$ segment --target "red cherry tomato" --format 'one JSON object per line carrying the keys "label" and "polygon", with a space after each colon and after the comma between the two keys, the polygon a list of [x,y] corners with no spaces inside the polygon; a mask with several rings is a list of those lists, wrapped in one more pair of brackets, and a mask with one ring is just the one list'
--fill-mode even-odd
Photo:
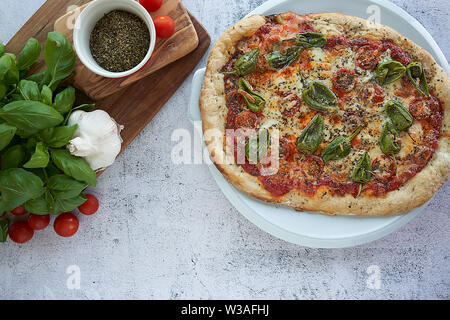
{"label": "red cherry tomato", "polygon": [[48,226],[50,221],[50,217],[47,213],[47,215],[42,215],[30,214],[28,217],[28,225],[34,230],[40,230],[44,229]]}
{"label": "red cherry tomato", "polygon": [[78,230],[79,222],[76,216],[71,213],[62,213],[55,219],[54,224],[54,229],[57,234],[63,237],[70,237],[74,235],[77,231]]}
{"label": "red cherry tomato", "polygon": [[34,233],[33,229],[31,228],[30,227],[26,221],[19,221],[12,224],[9,230],[9,236],[12,241],[18,243],[24,243],[28,241],[33,237]]}
{"label": "red cherry tomato", "polygon": [[161,38],[167,38],[171,37],[174,32],[175,28],[175,26],[174,22],[170,17],[166,16],[158,16],[153,20],[155,27],[157,36]]}
{"label": "red cherry tomato", "polygon": [[94,195],[90,194],[86,194],[87,200],[81,205],[78,208],[80,212],[86,215],[91,215],[97,212],[97,211],[99,207],[99,202],[97,198]]}
{"label": "red cherry tomato", "polygon": [[159,10],[162,5],[162,0],[139,0],[139,3],[149,12],[153,12]]}
{"label": "red cherry tomato", "polygon": [[18,207],[12,210],[11,211],[12,214],[17,216],[21,216],[26,214],[27,212],[24,208],[23,206],[18,206]]}

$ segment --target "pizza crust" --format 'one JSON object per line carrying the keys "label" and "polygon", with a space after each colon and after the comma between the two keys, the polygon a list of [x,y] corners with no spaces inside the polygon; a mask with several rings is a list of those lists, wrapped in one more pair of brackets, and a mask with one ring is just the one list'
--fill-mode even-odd
{"label": "pizza crust", "polygon": [[[220,71],[234,53],[236,43],[246,35],[250,35],[266,23],[266,18],[261,15],[254,15],[243,19],[227,30],[220,38],[214,46],[209,57],[200,99],[200,108],[202,117],[205,142],[215,165],[228,180],[239,189],[261,200],[278,203],[303,211],[314,211],[329,214],[380,215],[392,214],[405,212],[425,204],[450,177],[450,143],[448,134],[442,135],[439,140],[439,145],[427,166],[398,190],[389,192],[383,197],[355,197],[348,195],[343,197],[327,195],[321,198],[312,198],[304,196],[296,189],[281,197],[275,197],[264,188],[257,178],[248,174],[239,166],[234,163],[234,157],[225,154],[223,140],[219,139],[211,139],[211,133],[216,137],[224,137],[227,110],[223,77]],[[389,27],[371,22],[361,18],[334,13],[321,13],[307,15],[316,30],[325,33],[352,37],[359,36],[376,40],[390,39],[409,54],[413,61],[421,61],[427,72],[428,85],[442,103],[443,111],[443,116],[441,133],[448,133],[450,124],[450,81],[448,76],[427,51]]]}

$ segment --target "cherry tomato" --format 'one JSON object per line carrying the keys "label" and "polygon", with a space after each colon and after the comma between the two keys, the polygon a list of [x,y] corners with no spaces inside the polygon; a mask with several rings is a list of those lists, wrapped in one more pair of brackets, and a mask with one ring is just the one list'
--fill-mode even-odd
{"label": "cherry tomato", "polygon": [[91,215],[97,212],[97,211],[99,207],[99,202],[97,198],[94,195],[90,194],[86,194],[87,200],[81,205],[78,208],[80,212],[86,215]]}
{"label": "cherry tomato", "polygon": [[162,0],[139,0],[139,3],[149,12],[153,12],[159,10],[162,5]]}
{"label": "cherry tomato", "polygon": [[76,216],[71,213],[62,213],[55,219],[54,224],[54,229],[57,234],[63,237],[70,237],[74,235],[77,231],[79,226],[79,222]]}
{"label": "cherry tomato", "polygon": [[161,38],[167,38],[171,37],[174,32],[175,28],[175,26],[174,22],[170,17],[166,16],[158,16],[153,20],[155,27],[157,36]]}
{"label": "cherry tomato", "polygon": [[9,230],[9,236],[12,241],[18,243],[24,243],[28,241],[33,237],[34,233],[33,229],[31,228],[30,227],[26,221],[19,221],[12,224]]}
{"label": "cherry tomato", "polygon": [[47,215],[42,215],[30,214],[28,217],[27,222],[28,220],[28,225],[34,230],[40,230],[44,229],[48,226],[50,221],[50,217],[47,213]]}
{"label": "cherry tomato", "polygon": [[26,214],[27,212],[24,208],[23,206],[18,206],[18,207],[12,210],[11,211],[12,214],[17,216],[21,216]]}
{"label": "cherry tomato", "polygon": [[355,71],[352,69],[347,68],[343,68],[338,70],[335,74],[332,79],[333,87],[337,90],[342,93],[346,93],[351,91],[355,86],[356,82],[356,78]]}
{"label": "cherry tomato", "polygon": [[366,45],[359,48],[356,53],[355,58],[356,65],[365,70],[371,70],[375,68],[378,63],[379,57],[379,49],[370,45]]}

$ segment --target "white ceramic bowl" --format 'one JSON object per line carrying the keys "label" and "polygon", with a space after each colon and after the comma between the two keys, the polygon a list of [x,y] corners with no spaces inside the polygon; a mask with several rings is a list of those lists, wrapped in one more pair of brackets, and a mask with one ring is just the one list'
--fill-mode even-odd
{"label": "white ceramic bowl", "polygon": [[[149,60],[154,50],[156,38],[156,33],[152,18],[145,8],[136,1],[132,0],[95,0],[84,9],[79,16],[76,21],[73,34],[74,47],[77,54],[82,63],[91,71],[101,76],[109,78],[119,78],[129,76],[142,68]],[[94,59],[91,53],[89,43],[91,33],[97,22],[106,14],[114,10],[123,10],[134,14],[141,18],[146,24],[150,33],[150,45],[147,53],[143,60],[138,65],[131,69],[123,72],[111,72],[101,67]]]}

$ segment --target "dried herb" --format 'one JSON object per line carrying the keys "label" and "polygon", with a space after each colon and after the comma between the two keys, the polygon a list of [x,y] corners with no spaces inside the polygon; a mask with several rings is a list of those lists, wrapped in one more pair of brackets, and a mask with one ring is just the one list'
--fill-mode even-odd
{"label": "dried herb", "polygon": [[141,62],[147,54],[150,44],[150,34],[147,26],[143,20],[134,14],[120,10],[114,10],[102,17],[96,24],[90,36],[90,50],[95,61],[103,68],[112,72],[121,72],[129,70],[133,68]]}

